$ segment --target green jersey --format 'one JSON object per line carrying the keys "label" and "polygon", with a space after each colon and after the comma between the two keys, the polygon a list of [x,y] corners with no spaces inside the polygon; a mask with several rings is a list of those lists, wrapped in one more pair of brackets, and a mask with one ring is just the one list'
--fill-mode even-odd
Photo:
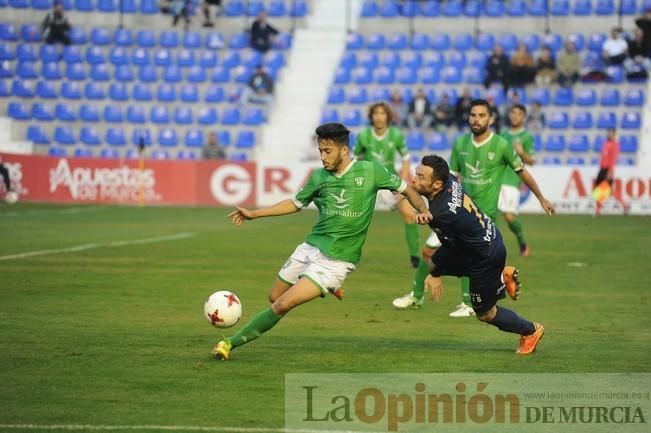
{"label": "green jersey", "polygon": [[395,164],[396,154],[401,155],[405,159],[409,158],[404,136],[398,127],[390,127],[386,130],[384,135],[381,137],[376,136],[372,127],[368,127],[360,132],[357,136],[354,151],[354,155],[360,159],[377,162],[383,166],[391,173],[396,173]]}
{"label": "green jersey", "polygon": [[313,201],[319,211],[319,219],[306,239],[306,243],[315,246],[326,256],[347,262],[358,263],[361,257],[361,252],[373,214],[378,190],[385,189],[401,192],[407,187],[406,183],[395,174],[390,172],[384,167],[374,162],[353,160],[341,175],[336,175],[322,168],[314,171],[303,188],[295,195],[294,202],[298,207],[306,207]]}
{"label": "green jersey", "polygon": [[[526,130],[523,129],[518,132],[513,133],[510,129],[501,133],[501,136],[507,140],[513,146],[516,142],[520,143],[525,153],[533,158],[535,154],[533,136]],[[511,167],[507,167],[502,180],[502,184],[513,186],[520,189],[521,180],[517,173],[515,173]]]}
{"label": "green jersey", "polygon": [[450,170],[461,174],[463,187],[466,192],[483,212],[495,221],[497,213],[497,207],[502,180],[505,170],[510,167],[517,173],[524,168],[524,164],[509,142],[498,135],[493,134],[480,145],[473,143],[472,134],[465,134],[457,139],[453,147],[450,159]]}

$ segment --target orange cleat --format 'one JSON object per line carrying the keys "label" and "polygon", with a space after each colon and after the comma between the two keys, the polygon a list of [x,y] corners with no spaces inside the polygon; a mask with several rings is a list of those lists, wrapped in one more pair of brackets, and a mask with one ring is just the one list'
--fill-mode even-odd
{"label": "orange cleat", "polygon": [[543,325],[538,323],[534,323],[535,329],[534,333],[529,335],[522,335],[520,339],[519,349],[515,352],[520,355],[526,355],[530,354],[535,351],[538,343],[544,335],[544,329]]}
{"label": "orange cleat", "polygon": [[506,266],[503,271],[503,278],[506,290],[508,294],[513,300],[518,300],[520,293],[521,283],[518,276],[518,269],[514,267],[510,266]]}

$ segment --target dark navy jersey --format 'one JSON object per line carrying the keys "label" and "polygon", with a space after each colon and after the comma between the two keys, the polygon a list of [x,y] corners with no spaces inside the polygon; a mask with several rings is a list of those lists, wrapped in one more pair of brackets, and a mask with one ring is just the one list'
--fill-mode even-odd
{"label": "dark navy jersey", "polygon": [[445,186],[429,203],[429,209],[433,217],[429,225],[436,234],[443,245],[456,249],[469,259],[485,259],[491,257],[503,241],[495,223],[478,208],[473,201],[464,191],[461,185],[454,177],[450,176],[450,179]]}

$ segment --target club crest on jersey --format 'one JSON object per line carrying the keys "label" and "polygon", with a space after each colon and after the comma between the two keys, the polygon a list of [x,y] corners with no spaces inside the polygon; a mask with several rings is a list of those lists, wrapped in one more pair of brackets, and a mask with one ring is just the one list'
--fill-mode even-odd
{"label": "club crest on jersey", "polygon": [[493,160],[495,156],[495,153],[493,152],[489,152],[487,153],[488,157],[489,160]]}
{"label": "club crest on jersey", "polygon": [[359,177],[355,177],[354,181],[357,186],[360,187],[362,186],[365,180],[366,179],[362,176],[357,176]]}
{"label": "club crest on jersey", "polygon": [[339,195],[333,194],[334,193],[329,193],[330,198],[332,198],[335,202],[334,206],[338,209],[344,209],[350,206],[350,203],[346,203],[350,200],[350,197],[345,197],[345,194],[346,190],[342,188]]}

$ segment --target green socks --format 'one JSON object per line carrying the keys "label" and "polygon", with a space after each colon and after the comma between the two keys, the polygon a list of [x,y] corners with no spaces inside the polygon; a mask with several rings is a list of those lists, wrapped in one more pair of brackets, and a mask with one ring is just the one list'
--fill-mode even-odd
{"label": "green socks", "polygon": [[409,223],[405,223],[405,236],[408,247],[410,257],[420,257],[420,243],[419,228],[417,224]]}
{"label": "green socks", "polygon": [[521,247],[526,244],[524,237],[522,225],[517,219],[512,222],[508,222],[509,229],[516,235],[518,243]]}
{"label": "green socks", "polygon": [[263,333],[271,329],[283,317],[278,315],[273,312],[271,307],[270,307],[260,312],[254,317],[235,334],[231,337],[229,339],[232,344],[232,347],[237,347],[258,338]]}
{"label": "green socks", "polygon": [[467,305],[471,307],[470,292],[470,281],[468,277],[461,277],[460,279],[462,291],[462,302]]}
{"label": "green socks", "polygon": [[424,293],[424,282],[426,278],[429,273],[429,269],[428,262],[422,259],[421,259],[415,273],[414,279],[412,283],[412,289],[414,297],[421,299]]}

